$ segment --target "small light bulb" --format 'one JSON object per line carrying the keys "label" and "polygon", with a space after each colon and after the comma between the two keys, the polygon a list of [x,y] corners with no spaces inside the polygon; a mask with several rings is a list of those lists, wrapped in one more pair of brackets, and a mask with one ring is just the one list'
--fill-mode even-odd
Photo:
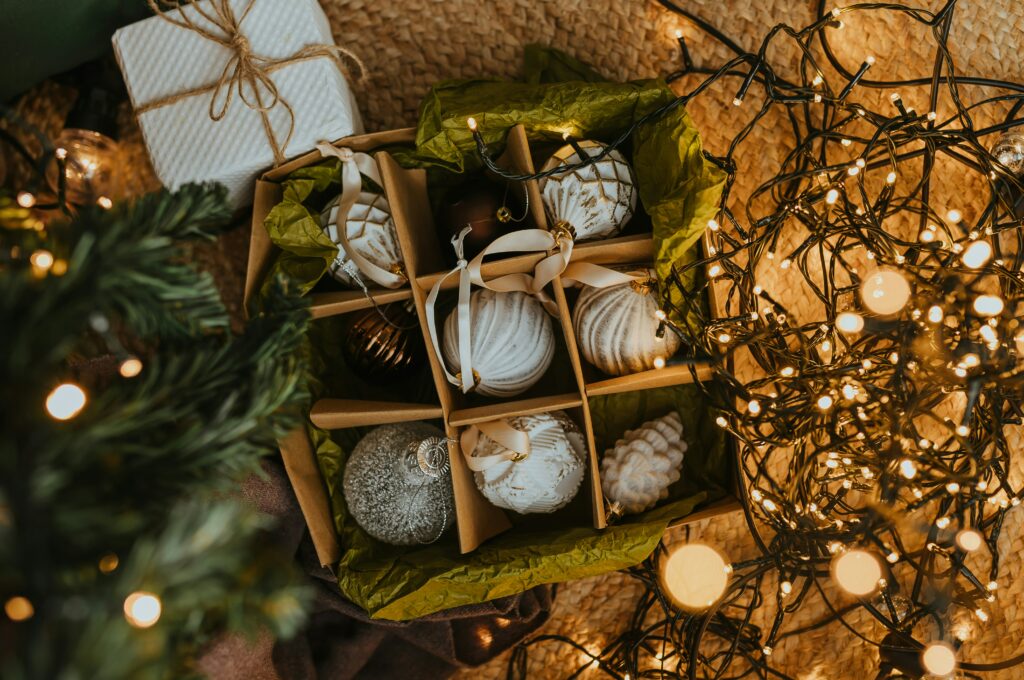
{"label": "small light bulb", "polygon": [[865,306],[873,312],[882,315],[894,315],[904,308],[911,296],[911,288],[905,277],[898,271],[891,269],[884,268],[877,270],[865,278],[861,286],[861,296]]}
{"label": "small light bulb", "polygon": [[104,209],[109,209],[113,206],[113,202],[109,197],[105,196],[100,196],[96,201],[99,206]]}
{"label": "small light bulb", "polygon": [[719,223],[713,219],[709,219],[707,223],[707,227],[713,232],[719,231],[720,227]]}
{"label": "small light bulb", "polygon": [[793,587],[791,582],[787,581],[782,581],[780,584],[780,589],[782,593],[787,595],[791,593]]}
{"label": "small light bulb", "polygon": [[957,533],[955,540],[958,546],[965,551],[972,552],[981,548],[984,542],[984,539],[981,533],[974,529],[964,529]]}
{"label": "small light bulb", "polygon": [[860,168],[856,166],[852,166],[847,171],[849,176],[855,176],[860,172]]}
{"label": "small light bulb", "polygon": [[18,205],[23,208],[32,208],[36,203],[36,197],[31,193],[27,191],[22,191],[17,194],[16,200]]}
{"label": "small light bulb", "polygon": [[928,313],[928,320],[933,323],[940,323],[944,317],[944,313],[941,307],[935,305],[930,307]]}
{"label": "small light bulb", "polygon": [[469,129],[474,132],[477,130],[477,122],[474,117],[469,117],[466,122]]}
{"label": "small light bulb", "polygon": [[847,400],[851,400],[855,399],[858,394],[858,391],[856,387],[850,384],[847,384],[842,387],[842,391],[844,396]]}
{"label": "small light bulb", "polygon": [[795,373],[795,368],[786,366],[788,367],[783,367],[780,371],[780,375],[784,377],[792,377]]}
{"label": "small light bulb", "polygon": [[664,357],[659,356],[654,358],[653,365],[655,369],[662,369],[666,366],[666,361]]}
{"label": "small light bulb", "polygon": [[864,320],[862,316],[858,314],[850,312],[843,312],[836,317],[836,327],[840,330],[846,333],[856,333],[861,331],[864,326]]}
{"label": "small light bulb", "polygon": [[957,661],[955,652],[951,646],[944,642],[931,642],[923,650],[921,654],[921,663],[923,668],[930,674],[941,677],[950,675],[957,669]]}
{"label": "small light bulb", "polygon": [[148,628],[155,624],[160,617],[162,609],[160,599],[153,593],[139,591],[131,594],[124,601],[124,613],[126,618],[131,625],[138,628]]}
{"label": "small light bulb", "polygon": [[833,188],[828,191],[825,198],[826,203],[831,205],[836,203],[839,197],[839,191]]}
{"label": "small light bulb", "polygon": [[722,268],[718,264],[714,264],[709,268],[708,273],[709,277],[714,278],[721,274]]}
{"label": "small light bulb", "polygon": [[662,561],[660,573],[662,582],[668,595],[679,607],[691,611],[701,611],[711,606],[724,594],[728,584],[730,569],[721,555],[709,546],[697,543],[690,543],[679,546]]}
{"label": "small light bulb", "polygon": [[962,214],[959,210],[955,209],[951,209],[946,213],[947,220],[951,222],[956,223],[960,222],[962,218]]}
{"label": "small light bulb", "polygon": [[15,596],[6,601],[4,607],[5,614],[13,621],[18,622],[24,621],[30,618],[34,615],[34,608],[30,600],[21,596]]}
{"label": "small light bulb", "polygon": [[934,111],[930,111],[927,115],[927,120],[932,121],[936,120],[938,114]]}
{"label": "small light bulb", "polygon": [[956,494],[960,491],[960,487],[959,483],[955,482],[951,482],[946,485],[946,489],[948,493],[952,494]]}
{"label": "small light bulb", "polygon": [[991,257],[993,252],[990,244],[986,241],[974,241],[968,245],[962,256],[962,261],[967,267],[974,268],[982,267]]}
{"label": "small light bulb", "polygon": [[872,55],[868,55],[865,59],[865,63],[869,65],[874,65],[876,62],[876,58]]}
{"label": "small light bulb", "polygon": [[973,303],[973,307],[975,312],[982,316],[995,316],[1001,313],[1004,308],[1004,302],[1000,297],[991,295],[981,295],[976,298]]}
{"label": "small light bulb", "polygon": [[949,517],[944,516],[937,519],[935,523],[936,527],[940,529],[944,529],[949,526],[951,521]]}
{"label": "small light bulb", "polygon": [[54,263],[54,255],[48,250],[41,249],[33,252],[29,259],[33,268],[41,273],[44,273],[52,267]]}
{"label": "small light bulb", "polygon": [[874,555],[862,549],[852,549],[833,558],[832,563],[832,574],[838,585],[843,589],[851,594],[858,596],[865,596],[874,592],[877,588],[882,577],[882,571],[881,566]]}
{"label": "small light bulb", "polygon": [[742,105],[743,101],[741,98],[737,97],[735,98],[734,98],[732,104],[736,107],[738,107]]}
{"label": "small light bulb", "polygon": [[720,416],[719,415],[716,419],[716,423],[719,427],[723,428],[727,427],[728,422],[727,421],[724,417]]}
{"label": "small light bulb", "polygon": [[761,411],[761,406],[758,400],[755,399],[748,402],[747,407],[748,412],[753,415],[758,415]]}
{"label": "small light bulb", "polygon": [[665,311],[661,309],[657,309],[654,315],[656,319],[660,321],[664,321],[667,317]]}
{"label": "small light bulb", "polygon": [[675,29],[675,31],[674,31],[676,39],[679,39],[683,37],[683,31],[680,29]]}
{"label": "small light bulb", "polygon": [[143,366],[142,361],[135,357],[129,357],[122,362],[119,368],[119,371],[122,377],[129,378],[135,377],[141,373]]}
{"label": "small light bulb", "polygon": [[85,392],[81,387],[73,383],[64,383],[51,390],[45,402],[46,409],[51,416],[58,420],[65,421],[75,417],[86,406],[87,398]]}
{"label": "small light bulb", "polygon": [[826,411],[831,408],[833,404],[833,400],[831,396],[827,395],[822,395],[817,401],[817,407],[823,411]]}
{"label": "small light bulb", "polygon": [[956,433],[960,436],[964,437],[968,435],[970,431],[968,426],[964,425],[959,425],[956,429]]}
{"label": "small light bulb", "polygon": [[847,138],[843,138],[842,140],[841,138],[841,144],[846,147],[848,147],[852,145],[852,140],[851,140]]}
{"label": "small light bulb", "polygon": [[914,462],[909,459],[904,459],[899,463],[900,473],[907,479],[913,479],[917,473],[917,468]]}
{"label": "small light bulb", "polygon": [[823,78],[821,74],[816,74],[811,83],[815,86],[821,85],[823,81]]}
{"label": "small light bulb", "polygon": [[862,158],[858,158],[855,162],[856,167],[863,169],[866,165],[866,161]]}
{"label": "small light bulb", "polygon": [[897,173],[894,171],[892,171],[887,174],[886,180],[887,184],[894,184],[897,179]]}

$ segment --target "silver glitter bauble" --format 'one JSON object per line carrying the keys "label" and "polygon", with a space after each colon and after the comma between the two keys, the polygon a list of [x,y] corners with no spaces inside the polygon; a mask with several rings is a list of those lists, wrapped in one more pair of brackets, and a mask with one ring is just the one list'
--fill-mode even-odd
{"label": "silver glitter bauble", "polygon": [[1013,132],[1008,132],[999,137],[992,149],[992,155],[1015,175],[1020,177],[1024,172],[1024,134]]}
{"label": "silver glitter bauble", "polygon": [[434,542],[453,524],[455,514],[447,442],[443,432],[434,426],[419,421],[385,425],[375,428],[359,441],[346,463],[343,484],[345,502],[354,519],[368,534],[381,541],[396,545],[413,545]]}

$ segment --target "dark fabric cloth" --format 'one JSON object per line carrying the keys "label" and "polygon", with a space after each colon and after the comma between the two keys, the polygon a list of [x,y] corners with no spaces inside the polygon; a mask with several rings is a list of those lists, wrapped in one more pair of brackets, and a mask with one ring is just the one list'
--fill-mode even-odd
{"label": "dark fabric cloth", "polygon": [[549,618],[555,587],[547,586],[486,603],[444,611],[410,622],[371,621],[365,612],[340,596],[333,574],[319,564],[294,495],[279,461],[266,463],[266,478],[252,478],[244,485],[243,494],[261,510],[280,518],[271,538],[289,553],[293,553],[317,590],[307,630],[292,640],[274,642],[265,636],[250,641],[232,635],[218,641],[207,650],[200,661],[200,668],[214,680],[383,680],[391,678],[406,680],[445,678],[459,667],[483,664],[533,632]]}

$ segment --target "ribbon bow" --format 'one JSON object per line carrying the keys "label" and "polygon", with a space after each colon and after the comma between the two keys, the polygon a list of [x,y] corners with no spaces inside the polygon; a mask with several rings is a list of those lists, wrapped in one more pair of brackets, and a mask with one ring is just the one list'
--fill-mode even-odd
{"label": "ribbon bow", "polygon": [[320,142],[316,147],[323,157],[334,157],[340,159],[342,172],[341,177],[342,191],[336,206],[332,210],[328,222],[329,236],[338,243],[359,271],[379,285],[386,288],[396,288],[402,286],[408,278],[402,273],[385,269],[372,262],[350,246],[347,231],[347,219],[352,207],[358,199],[362,189],[362,176],[365,176],[381,187],[382,182],[377,165],[373,158],[367,154],[344,147],[336,147],[327,142]]}
{"label": "ribbon bow", "polygon": [[[527,458],[531,452],[531,444],[528,434],[511,426],[508,420],[503,419],[475,424],[465,429],[460,438],[460,446],[468,467],[475,472],[483,471],[505,462],[518,462]],[[504,450],[499,453],[486,456],[474,456],[481,434],[502,446]]]}
{"label": "ribbon bow", "polygon": [[[159,0],[146,0],[155,15],[172,24],[195,33],[233,52],[216,82],[150,102],[135,109],[138,114],[175,103],[188,97],[211,93],[209,115],[212,120],[219,121],[227,115],[235,91],[246,106],[260,114],[266,136],[278,165],[286,159],[285,152],[294,133],[295,121],[294,109],[282,98],[271,74],[275,71],[288,65],[319,58],[330,58],[343,73],[350,73],[339,55],[343,55],[359,68],[358,82],[364,80],[365,68],[361,60],[352,52],[336,45],[320,44],[308,45],[289,57],[272,59],[255,54],[240,27],[257,0],[249,0],[240,16],[236,17],[229,0],[208,0],[209,9],[204,9],[204,2],[195,2],[188,7],[204,19],[213,29],[198,24],[175,2],[173,9],[178,10],[174,16],[160,9]],[[282,143],[278,140],[267,113],[279,104],[283,106],[289,118],[288,130]]]}

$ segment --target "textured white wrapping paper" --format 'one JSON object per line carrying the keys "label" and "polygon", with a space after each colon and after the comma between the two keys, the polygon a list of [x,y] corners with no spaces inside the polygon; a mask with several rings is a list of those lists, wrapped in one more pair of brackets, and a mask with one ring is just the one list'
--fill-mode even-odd
{"label": "textured white wrapping paper", "polygon": [[[139,114],[139,123],[157,175],[171,190],[190,181],[218,181],[228,186],[231,203],[236,208],[251,204],[255,176],[274,163],[274,155],[258,112],[248,107],[235,92],[227,114],[217,122],[208,116],[212,92],[199,93]],[[155,16],[117,30],[112,40],[133,106],[137,109],[164,98],[216,83],[233,53],[230,49]],[[319,140],[332,140],[362,132],[362,123],[346,78],[330,58],[319,58],[281,66],[270,74],[280,94],[294,111],[294,132],[283,154],[289,158],[312,149]],[[271,59],[287,58],[309,45],[335,44],[326,17],[316,0],[256,0],[240,26],[255,55]],[[279,143],[283,145],[289,130],[289,115],[280,103],[267,114]],[[198,26],[222,33],[187,4],[183,9]],[[229,0],[237,18],[241,17],[249,0]],[[199,3],[210,14],[208,0]]]}

